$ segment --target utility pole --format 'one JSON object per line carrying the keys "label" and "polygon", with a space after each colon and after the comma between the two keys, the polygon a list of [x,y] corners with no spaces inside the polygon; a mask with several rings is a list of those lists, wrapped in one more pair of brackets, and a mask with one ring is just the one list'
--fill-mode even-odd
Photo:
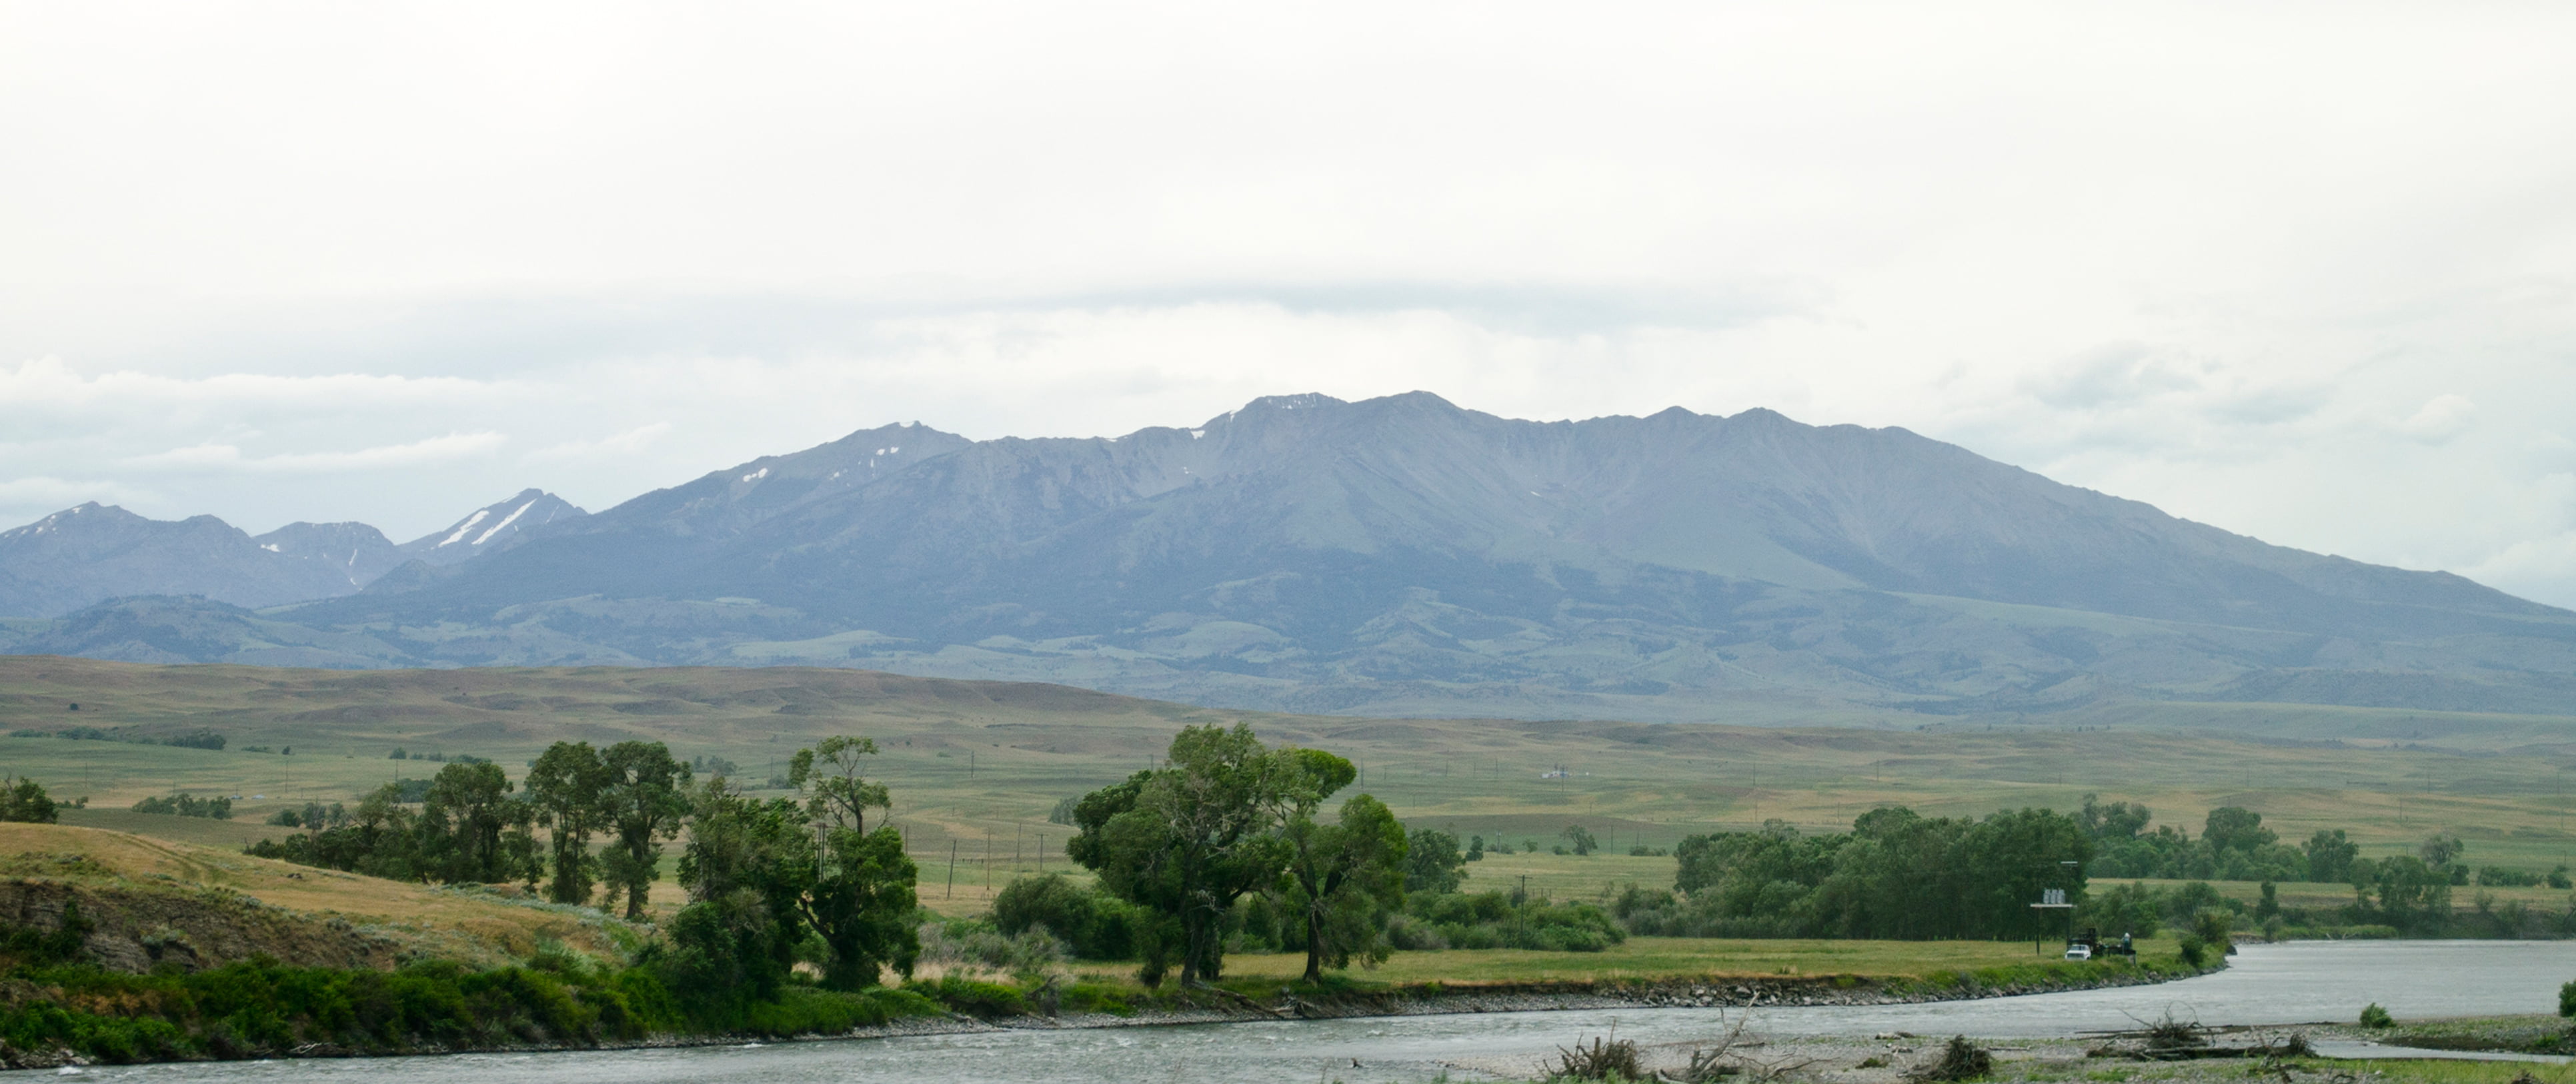
{"label": "utility pole", "polygon": [[954,892],[954,883],[956,870],[958,842],[952,836],[952,852],[947,877],[946,898],[953,898]]}

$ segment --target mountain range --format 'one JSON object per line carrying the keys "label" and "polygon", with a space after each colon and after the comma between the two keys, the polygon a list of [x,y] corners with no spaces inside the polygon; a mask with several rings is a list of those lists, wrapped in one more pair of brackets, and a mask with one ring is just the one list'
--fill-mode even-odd
{"label": "mountain range", "polygon": [[1376,714],[1695,719],[1862,708],[1938,715],[2043,712],[2111,700],[2260,701],[2576,715],[2576,616],[2442,573],[2401,570],[2275,546],[2049,479],[1901,429],[1805,425],[1768,410],[1541,423],[1499,418],[1416,393],[1352,403],[1317,395],[1267,397],[1192,428],[1148,428],[1116,438],[971,440],[918,425],[890,426],[724,469],[591,515],[533,489],[400,547],[364,524],[297,524],[254,538],[206,516],[169,524],[90,504],[0,535],[0,613],[15,615],[6,649],[149,661],[251,661],[334,666],[801,663],[956,677],[1036,679],[1225,706]]}

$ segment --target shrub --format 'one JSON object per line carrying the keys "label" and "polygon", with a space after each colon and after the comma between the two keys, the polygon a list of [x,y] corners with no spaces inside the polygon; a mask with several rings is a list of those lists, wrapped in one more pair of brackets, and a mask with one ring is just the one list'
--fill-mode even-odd
{"label": "shrub", "polygon": [[2362,1010],[2359,1016],[2359,1022],[2361,1026],[2372,1028],[2386,1028],[2395,1026],[2395,1021],[2383,1007],[2376,1003],[2371,1003]]}
{"label": "shrub", "polygon": [[1991,1053],[1960,1036],[1954,1036],[1945,1046],[1940,1057],[1907,1073],[1907,1079],[1919,1082],[1955,1082],[1979,1079],[1992,1074],[1993,1064]]}
{"label": "shrub", "polygon": [[941,1004],[954,1011],[986,1019],[1031,1015],[1029,1007],[1020,993],[1010,986],[966,979],[951,974],[934,983],[922,980],[905,982],[903,989]]}
{"label": "shrub", "polygon": [[1065,945],[1041,926],[1028,926],[1015,937],[1007,936],[991,925],[969,919],[946,924],[926,923],[919,928],[920,960],[972,964],[1024,978],[1042,977],[1065,957]]}
{"label": "shrub", "polygon": [[[1449,947],[1471,949],[1508,947],[1552,951],[1600,951],[1624,941],[1628,933],[1609,912],[1591,903],[1551,904],[1542,899],[1516,902],[1503,892],[1410,895],[1405,911],[1435,932]],[[1420,932],[1407,935],[1426,941]]]}
{"label": "shrub", "polygon": [[1631,1081],[1647,1079],[1646,1071],[1641,1066],[1638,1049],[1632,1040],[1611,1040],[1595,1037],[1589,1045],[1579,1042],[1571,1049],[1559,1047],[1559,1057],[1547,1069],[1547,1078],[1552,1081]]}
{"label": "shrub", "polygon": [[134,804],[131,811],[140,813],[223,820],[228,820],[232,817],[231,800],[225,797],[202,799],[183,793],[175,793],[167,797],[147,797]]}
{"label": "shrub", "polygon": [[31,779],[20,778],[11,783],[0,779],[0,821],[35,823],[56,823],[58,816],[58,805],[37,782]]}
{"label": "shrub", "polygon": [[1059,874],[1016,878],[994,899],[993,926],[1003,934],[1015,937],[1039,927],[1063,941],[1074,956],[1085,959],[1112,960],[1133,958],[1137,952],[1141,921],[1132,905],[1075,883]]}

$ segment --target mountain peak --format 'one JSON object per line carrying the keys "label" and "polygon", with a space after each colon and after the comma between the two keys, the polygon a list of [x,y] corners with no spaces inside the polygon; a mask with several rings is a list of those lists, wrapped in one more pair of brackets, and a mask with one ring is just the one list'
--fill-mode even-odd
{"label": "mountain peak", "polygon": [[1260,410],[1277,410],[1318,409],[1334,406],[1348,405],[1345,401],[1319,393],[1301,393],[1258,397],[1235,413],[1244,413]]}
{"label": "mountain peak", "polygon": [[356,522],[311,523],[297,521],[251,539],[268,552],[320,562],[343,573],[352,589],[362,588],[403,561],[397,547],[374,526]]}
{"label": "mountain peak", "polygon": [[454,564],[516,544],[539,527],[588,515],[582,509],[546,491],[531,486],[507,499],[473,511],[447,527],[397,547],[397,565],[403,560],[418,559],[437,565]]}
{"label": "mountain peak", "polygon": [[72,524],[75,518],[91,513],[98,513],[89,517],[89,521],[110,520],[120,517],[135,519],[142,518],[121,508],[90,501],[46,516],[34,522],[0,533],[0,539],[47,534],[60,530]]}

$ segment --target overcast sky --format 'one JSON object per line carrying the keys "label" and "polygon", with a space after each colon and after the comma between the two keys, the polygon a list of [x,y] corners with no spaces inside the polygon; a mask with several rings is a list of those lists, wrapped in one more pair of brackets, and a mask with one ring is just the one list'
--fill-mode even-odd
{"label": "overcast sky", "polygon": [[1273,4],[430,4],[0,3],[0,517],[12,525],[90,499],[165,518],[210,512],[256,532],[296,519],[371,521],[401,542],[530,485],[596,509],[737,461],[911,419],[974,437],[1097,434],[1201,421],[1261,394],[1435,392],[1465,406],[1530,419],[1770,406],[1806,422],[1903,426],[2033,470],[2283,544],[2468,576],[2533,598],[2576,607],[2576,6],[2561,4]]}

